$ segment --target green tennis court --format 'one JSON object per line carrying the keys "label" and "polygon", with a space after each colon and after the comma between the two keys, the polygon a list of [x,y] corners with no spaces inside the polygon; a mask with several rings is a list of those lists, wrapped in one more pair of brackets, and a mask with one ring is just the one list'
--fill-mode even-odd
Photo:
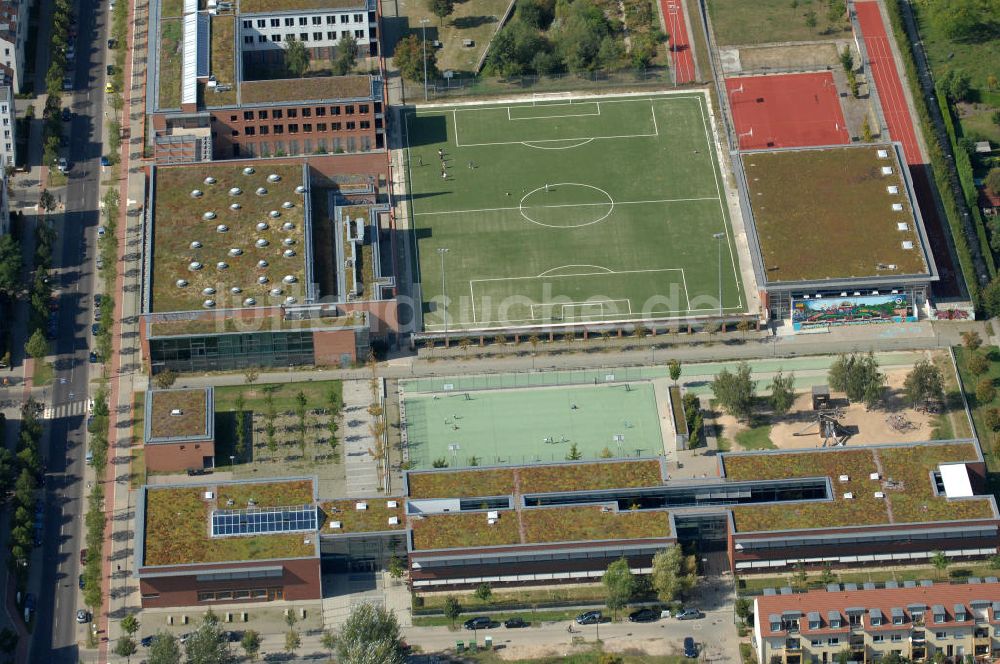
{"label": "green tennis court", "polygon": [[663,453],[663,443],[652,383],[642,382],[628,384],[582,385],[510,390],[408,394],[404,397],[405,427],[411,462],[415,468],[427,468],[441,458],[451,467],[471,465],[474,459],[481,465],[511,464],[565,460],[574,442],[583,459],[593,459],[610,454],[615,457],[652,456]]}
{"label": "green tennis court", "polygon": [[738,313],[746,310],[706,96],[700,92],[597,97],[556,97],[516,103],[420,107],[405,114],[411,218],[417,253],[423,330],[472,329],[672,318],[719,312]]}

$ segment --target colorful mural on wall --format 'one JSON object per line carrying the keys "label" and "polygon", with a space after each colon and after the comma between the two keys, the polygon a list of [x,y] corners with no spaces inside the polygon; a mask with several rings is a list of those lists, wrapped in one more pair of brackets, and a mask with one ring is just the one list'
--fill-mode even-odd
{"label": "colorful mural on wall", "polygon": [[793,299],[792,314],[793,329],[798,330],[805,328],[822,326],[885,323],[915,322],[917,320],[906,293],[873,296],[835,297],[800,299]]}

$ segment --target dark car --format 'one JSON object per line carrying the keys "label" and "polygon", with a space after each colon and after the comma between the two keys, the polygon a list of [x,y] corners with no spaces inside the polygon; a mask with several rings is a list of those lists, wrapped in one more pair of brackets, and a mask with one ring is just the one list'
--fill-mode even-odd
{"label": "dark car", "polygon": [[25,595],[24,604],[24,608],[33,611],[36,609],[36,601],[34,595],[29,593]]}
{"label": "dark car", "polygon": [[86,564],[87,556],[87,549],[85,548],[80,550],[80,562],[81,566]]}
{"label": "dark car", "polygon": [[84,624],[90,621],[92,616],[91,616],[90,612],[84,609],[79,609],[76,614],[76,622],[80,624]]}
{"label": "dark car", "polygon": [[98,359],[98,355],[95,351],[91,351],[89,354],[89,362],[92,363],[97,363],[99,358]]}
{"label": "dark car", "polygon": [[601,611],[588,611],[577,616],[575,620],[579,625],[587,625],[600,623],[603,617]]}
{"label": "dark car", "polygon": [[99,308],[100,307],[103,300],[102,295],[98,293],[94,295],[93,299],[95,307]]}
{"label": "dark car", "polygon": [[235,643],[235,642],[239,642],[243,639],[244,633],[241,631],[228,630],[224,632],[224,636],[227,641]]}
{"label": "dark car", "polygon": [[156,635],[148,635],[150,636],[143,637],[140,641],[141,646],[146,647],[151,647],[157,638]]}
{"label": "dark car", "polygon": [[504,621],[504,626],[507,628],[519,628],[528,627],[529,623],[519,617],[513,617]]}
{"label": "dark car", "polygon": [[106,76],[110,76],[114,75],[115,69],[114,65],[110,64],[106,65]]}
{"label": "dark car", "polygon": [[655,622],[659,617],[659,612],[649,608],[643,608],[629,614],[628,619],[631,622]]}
{"label": "dark car", "polygon": [[108,48],[111,49],[115,49],[117,46],[117,41],[114,39],[108,39],[107,44]]}
{"label": "dark car", "polygon": [[492,623],[490,618],[483,616],[472,618],[467,620],[463,623],[463,627],[468,630],[484,629],[489,628]]}
{"label": "dark car", "polygon": [[85,578],[83,574],[80,574],[78,578],[78,584],[80,589],[83,590],[85,589]]}
{"label": "dark car", "polygon": [[71,120],[72,114],[68,107],[64,107],[61,112],[61,118],[63,122],[67,122]]}
{"label": "dark car", "polygon": [[684,657],[691,658],[697,658],[698,654],[696,644],[693,638],[689,636],[684,638],[683,645],[684,653]]}
{"label": "dark car", "polygon": [[100,323],[99,323],[94,322],[91,329],[93,335],[96,336],[100,333],[101,328]]}
{"label": "dark car", "polygon": [[705,614],[698,609],[691,608],[689,609],[685,609],[680,612],[675,616],[679,620],[686,620],[699,619],[704,618]]}
{"label": "dark car", "polygon": [[87,420],[86,427],[88,431],[92,431],[92,429],[94,421],[94,416],[92,415],[87,418]]}
{"label": "dark car", "polygon": [[111,162],[109,157],[107,156],[103,156],[102,154],[100,161],[102,167],[107,167],[111,165]]}

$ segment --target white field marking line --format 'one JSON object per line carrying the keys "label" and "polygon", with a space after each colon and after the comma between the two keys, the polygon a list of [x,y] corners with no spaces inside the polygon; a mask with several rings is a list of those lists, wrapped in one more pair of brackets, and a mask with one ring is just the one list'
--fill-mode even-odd
{"label": "white field marking line", "polygon": [[603,313],[603,307],[605,303],[624,302],[628,304],[630,315],[632,312],[629,298],[622,298],[620,299],[614,299],[587,301],[582,301],[565,303],[559,302],[551,302],[535,303],[529,304],[532,319],[537,320],[542,318],[534,312],[536,308],[552,308],[556,306],[561,307],[561,314],[565,319],[565,309],[568,307],[582,307],[600,305]]}
{"label": "white field marking line", "polygon": [[[679,310],[675,312],[666,312],[671,315],[665,316],[659,312],[635,313],[629,315],[633,318],[622,318],[623,321],[628,320],[645,320],[653,317],[658,318],[674,318],[689,314],[704,312],[719,312],[719,307],[706,308]],[[536,322],[534,319],[514,319],[475,321],[472,322],[484,325],[500,324],[509,326],[520,323],[529,324]],[[425,328],[429,331],[434,331],[443,330],[443,323],[426,323]],[[723,311],[743,312],[743,308],[740,306],[729,306],[723,307]],[[456,329],[454,330],[467,329],[459,325],[453,328],[451,321],[449,321],[449,329]],[[622,316],[629,316],[624,314],[619,314]]]}
{"label": "white field marking line", "polygon": [[[673,90],[618,92],[571,92],[573,100],[585,100],[600,99],[604,101],[638,99],[668,99],[686,95],[697,94],[688,89]],[[483,107],[492,105],[497,106],[508,104],[517,104],[529,105],[528,96],[523,95],[519,97],[503,97],[496,99],[463,101],[459,102],[450,100],[441,102],[435,102],[421,103],[418,110],[434,111],[441,112],[441,109]],[[564,93],[533,93],[532,99],[542,99],[546,97],[553,99],[562,99]]]}
{"label": "white field marking line", "polygon": [[[509,121],[541,119],[557,119],[569,117],[588,117],[601,115],[599,101],[584,101],[577,103],[578,107],[582,104],[592,104],[597,108],[597,113],[584,113],[547,116],[511,117],[511,108],[530,108],[527,105],[521,106],[515,105],[513,106],[497,107],[497,109],[502,108],[506,109]],[[564,107],[573,105],[571,99],[570,103],[554,104],[531,104],[531,108]]]}
{"label": "white field marking line", "polygon": [[[656,268],[652,269],[627,270],[607,272],[591,272],[573,273],[562,275],[545,275],[551,278],[555,279],[564,278],[569,278],[598,275],[617,275],[679,271],[683,272],[684,268]],[[523,276],[519,277],[503,277],[489,278],[471,279],[470,282],[483,282],[506,281],[527,280],[543,278],[540,276]]]}
{"label": "white field marking line", "polygon": [[655,135],[658,137],[659,135],[657,122],[655,116],[655,108],[651,101],[650,107],[652,118]]}
{"label": "white field marking line", "polygon": [[547,146],[533,145],[532,142],[519,142],[523,145],[530,148],[548,150],[556,150],[571,149],[577,147],[581,147],[595,140],[593,137],[571,145],[557,146]]}
{"label": "white field marking line", "polygon": [[[633,205],[701,201],[715,201],[719,197],[698,197],[694,198],[670,199],[631,201],[622,201],[587,203],[561,204],[557,205],[527,206],[528,209],[563,208],[576,207],[611,205],[617,206],[624,205]],[[412,213],[412,216],[458,214],[500,211],[517,211],[523,208],[519,207],[506,207],[479,209],[456,210],[435,212]]]}
{"label": "white field marking line", "polygon": [[[706,117],[703,103],[699,103],[699,108],[701,112],[707,145],[707,149],[712,158],[712,171],[719,202],[721,220],[724,228],[734,276],[734,281],[737,285],[737,291],[739,291],[738,285],[739,281],[733,246],[733,240],[729,226],[726,222],[726,215],[725,204],[722,196],[717,169],[717,156],[714,149],[714,145],[711,139],[711,135]],[[742,297],[740,294],[739,298],[742,309]],[[724,309],[721,300],[720,302],[720,308]]]}
{"label": "white field marking line", "polygon": [[[508,106],[529,106],[529,103],[515,100],[506,100],[494,102],[467,102],[467,104],[453,104],[440,107],[426,107],[422,109],[418,109],[411,114],[418,117],[451,113],[458,111],[464,112],[493,111],[500,110]],[[584,103],[590,101],[599,101],[604,104],[621,103],[652,102],[670,102],[682,100],[703,100],[703,95],[694,95],[687,93],[667,93],[660,95],[649,95],[645,93],[631,97],[619,95],[613,98],[606,98],[599,96],[579,96],[574,98],[575,103]],[[568,105],[566,104],[552,104],[556,105]]]}
{"label": "white field marking line", "polygon": [[680,268],[681,274],[682,283],[684,288],[685,296],[687,303],[687,311],[691,311],[691,302],[687,285],[686,280],[686,271],[684,268]]}
{"label": "white field marking line", "polygon": [[614,271],[609,268],[603,266],[588,264],[566,264],[568,265],[559,266],[545,271],[536,276],[541,277],[548,276],[552,272],[566,268],[573,268],[577,267],[584,268],[594,268],[598,270],[602,270],[608,273],[614,273]]}
{"label": "white field marking line", "polygon": [[[603,318],[605,316],[604,309],[606,303],[611,304],[622,302],[626,303],[628,307],[628,313],[620,312],[621,315],[631,316],[633,313],[631,306],[631,302],[629,298],[614,299],[592,302],[571,303],[562,305],[561,320],[565,321],[568,319],[566,311],[567,307],[586,307],[596,305],[600,305],[600,312],[599,316]],[[584,313],[582,310],[579,315],[573,317],[574,321],[581,318],[592,319],[594,315]]]}
{"label": "white field marking line", "polygon": [[472,317],[473,323],[478,322],[476,315],[475,299],[471,281],[469,282],[470,290],[470,298],[472,309]]}
{"label": "white field marking line", "polygon": [[459,140],[458,129],[457,112],[454,108],[452,111],[454,128],[455,136],[455,143],[456,147],[462,147],[462,146]]}
{"label": "white field marking line", "polygon": [[457,147],[481,147],[516,144],[555,143],[571,141],[587,141],[617,139],[640,138],[655,137],[659,135],[655,133],[619,135],[605,136],[575,137],[552,139],[533,139],[529,141],[520,141],[516,140],[484,143],[476,143],[457,145]]}

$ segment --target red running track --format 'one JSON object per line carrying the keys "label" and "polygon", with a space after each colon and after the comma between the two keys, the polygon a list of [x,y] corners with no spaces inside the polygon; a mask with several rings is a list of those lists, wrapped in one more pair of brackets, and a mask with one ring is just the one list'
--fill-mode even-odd
{"label": "red running track", "polygon": [[911,165],[924,163],[920,150],[896,65],[877,2],[869,1],[855,2],[856,11],[883,112],[892,139],[898,141],[902,144],[907,163]]}
{"label": "red running track", "polygon": [[842,111],[836,86],[831,72],[741,77],[726,79],[726,87],[740,148],[744,150],[849,144],[851,140]]}
{"label": "red running track", "polygon": [[669,46],[675,77],[675,83],[679,85],[695,81],[695,70],[691,46],[685,18],[683,0],[659,0],[669,38]]}

